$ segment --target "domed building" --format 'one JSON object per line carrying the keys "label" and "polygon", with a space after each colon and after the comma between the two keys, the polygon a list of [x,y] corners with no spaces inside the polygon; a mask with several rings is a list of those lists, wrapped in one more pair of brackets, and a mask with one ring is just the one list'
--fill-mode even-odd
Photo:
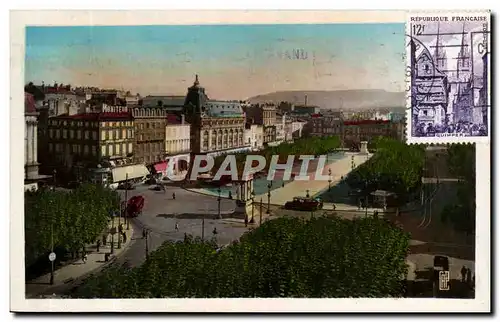
{"label": "domed building", "polygon": [[205,154],[214,156],[231,153],[235,153],[247,151],[251,149],[250,143],[244,141],[245,125],[245,114],[239,101],[227,101],[211,100],[205,92],[205,89],[201,86],[197,74],[194,83],[188,90],[184,105],[184,112],[187,122],[191,124],[191,154]]}

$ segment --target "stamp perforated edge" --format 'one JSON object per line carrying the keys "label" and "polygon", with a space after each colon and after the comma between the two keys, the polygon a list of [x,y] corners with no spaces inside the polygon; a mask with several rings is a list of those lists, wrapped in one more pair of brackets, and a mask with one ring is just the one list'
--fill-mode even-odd
{"label": "stamp perforated edge", "polygon": [[491,10],[487,9],[478,9],[476,10],[411,10],[406,12],[405,27],[405,35],[404,40],[406,65],[405,66],[405,96],[406,100],[405,117],[405,143],[408,144],[446,145],[451,144],[460,144],[489,143],[491,135],[491,55],[488,55],[488,79],[487,83],[488,89],[487,103],[488,107],[487,117],[488,127],[488,135],[483,137],[473,136],[439,137],[412,137],[412,121],[411,90],[411,68],[410,63],[411,55],[411,51],[408,45],[409,37],[409,25],[410,17],[415,15],[428,16],[437,14],[447,16],[460,16],[474,14],[487,16],[489,30],[488,39],[488,43],[491,44]]}

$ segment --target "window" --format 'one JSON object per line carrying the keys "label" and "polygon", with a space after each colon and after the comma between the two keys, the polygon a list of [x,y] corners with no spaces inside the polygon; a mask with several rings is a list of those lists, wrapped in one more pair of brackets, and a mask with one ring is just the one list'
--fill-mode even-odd
{"label": "window", "polygon": [[111,145],[106,146],[108,147],[108,154],[109,156],[113,156],[113,145],[109,144]]}
{"label": "window", "polygon": [[115,147],[115,155],[121,155],[121,153],[120,144],[116,144]]}
{"label": "window", "polygon": [[113,134],[113,130],[109,130],[108,133],[108,139],[110,140],[114,140]]}
{"label": "window", "polygon": [[106,140],[107,138],[106,133],[108,133],[104,130],[102,130],[101,133],[101,140]]}
{"label": "window", "polygon": [[101,148],[101,154],[102,156],[106,156],[106,150],[107,152],[106,145],[102,145]]}
{"label": "window", "polygon": [[133,153],[133,145],[134,144],[130,143],[128,145],[128,153]]}
{"label": "window", "polygon": [[88,155],[89,153],[89,146],[88,145],[84,145],[84,155]]}
{"label": "window", "polygon": [[65,128],[62,132],[62,136],[65,140],[67,137],[67,131]]}
{"label": "window", "polygon": [[51,129],[49,131],[49,138],[53,138],[54,136],[54,131],[55,130]]}
{"label": "window", "polygon": [[141,131],[142,130],[144,129],[144,125],[142,122],[139,126]]}
{"label": "window", "polygon": [[74,144],[72,146],[72,153],[76,154],[77,152],[78,154],[78,145]]}
{"label": "window", "polygon": [[149,129],[150,127],[150,123],[146,123],[146,129]]}
{"label": "window", "polygon": [[124,139],[128,138],[127,131],[127,129],[122,129],[122,133],[121,138]]}
{"label": "window", "polygon": [[122,143],[122,148],[121,146],[122,150],[122,153],[126,155],[127,153],[127,147],[126,143]]}
{"label": "window", "polygon": [[82,135],[81,130],[77,130],[77,139],[81,140],[80,139],[82,138]]}
{"label": "window", "polygon": [[48,144],[49,152],[53,152],[54,147],[52,143],[50,143]]}
{"label": "window", "polygon": [[90,136],[90,134],[88,130],[87,129],[84,133],[84,136],[86,140],[88,140]]}
{"label": "window", "polygon": [[96,156],[97,152],[97,147],[94,145],[92,145],[92,150],[91,148],[92,152],[92,155],[95,156]]}
{"label": "window", "polygon": [[107,122],[102,122],[102,127],[107,127]]}

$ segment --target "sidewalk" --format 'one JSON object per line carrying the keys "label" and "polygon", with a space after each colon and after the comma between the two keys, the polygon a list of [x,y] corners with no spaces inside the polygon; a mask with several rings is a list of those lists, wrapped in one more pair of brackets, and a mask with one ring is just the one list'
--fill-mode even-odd
{"label": "sidewalk", "polygon": [[[112,235],[108,235],[106,246],[100,246],[99,252],[96,251],[96,245],[87,246],[87,260],[85,264],[81,259],[77,259],[72,263],[64,266],[54,271],[54,284],[50,286],[50,273],[25,283],[25,290],[26,298],[33,298],[39,295],[49,293],[53,289],[57,289],[70,284],[77,280],[85,277],[103,268],[111,263],[127,249],[131,242],[131,238],[133,235],[133,226],[131,223],[128,231],[124,225],[124,230],[126,233],[127,241],[121,244],[121,248],[117,249],[118,243],[118,232],[114,237],[114,254],[107,263],[105,260],[105,253],[109,253],[111,248],[110,244]],[[118,227],[118,218],[114,218],[114,226]],[[111,228],[112,221],[108,226]],[[121,221],[123,225],[123,217]]]}

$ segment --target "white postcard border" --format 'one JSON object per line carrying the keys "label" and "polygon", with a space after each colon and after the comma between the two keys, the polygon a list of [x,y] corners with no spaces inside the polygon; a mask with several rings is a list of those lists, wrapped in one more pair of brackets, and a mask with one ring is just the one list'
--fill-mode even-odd
{"label": "white postcard border", "polygon": [[24,158],[22,149],[19,149],[23,135],[23,105],[25,25],[46,25],[50,24],[65,25],[85,25],[91,23],[104,25],[131,24],[170,24],[176,21],[185,24],[256,22],[257,23],[325,23],[336,19],[337,22],[357,22],[374,22],[379,21],[404,23],[405,16],[399,11],[381,11],[369,13],[365,11],[325,11],[319,12],[305,11],[264,11],[196,12],[163,12],[125,11],[20,11],[11,13],[11,104],[10,169],[11,173],[10,192],[11,199],[10,228],[10,286],[11,298],[10,307],[11,311],[34,312],[244,312],[454,312],[489,312],[491,308],[490,297],[490,241],[490,144],[476,144],[476,191],[477,217],[476,228],[476,298],[464,300],[460,299],[299,299],[159,299],[91,300],[25,299],[24,285],[24,215],[23,186],[20,181],[24,176],[24,162],[15,162]]}

